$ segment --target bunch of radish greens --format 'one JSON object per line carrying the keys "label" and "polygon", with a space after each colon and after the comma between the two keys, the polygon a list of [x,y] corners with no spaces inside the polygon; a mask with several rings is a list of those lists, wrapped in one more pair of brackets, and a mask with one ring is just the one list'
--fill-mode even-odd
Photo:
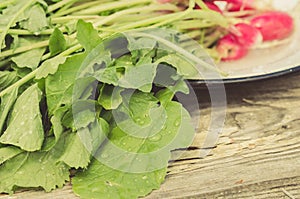
{"label": "bunch of radish greens", "polygon": [[[183,28],[197,22],[199,26],[208,27],[219,25],[226,26],[226,20],[219,14],[208,9],[193,10],[195,2],[190,2],[190,7],[183,11],[175,4],[161,4],[151,0],[113,1],[99,0],[95,1],[69,0],[57,1],[29,0],[0,0],[0,7],[0,100],[0,193],[7,193],[11,194],[20,189],[42,189],[48,192],[71,181],[74,193],[83,198],[135,198],[149,194],[153,189],[157,189],[164,180],[172,150],[189,146],[193,139],[194,131],[189,114],[180,102],[172,100],[177,92],[188,93],[189,89],[185,82],[185,78],[200,78],[195,64],[216,70],[181,45],[181,35],[167,29],[174,27]],[[111,145],[123,152],[118,154]]]}
{"label": "bunch of radish greens", "polygon": [[[216,44],[229,28],[230,21],[220,12],[210,9],[208,2],[199,0],[166,2],[151,0],[119,0],[115,1],[101,0],[90,1],[86,0],[0,0],[0,147],[0,193],[12,193],[21,188],[40,188],[48,192],[71,181],[74,193],[83,198],[135,198],[147,195],[164,181],[172,150],[189,146],[193,140],[194,130],[187,110],[173,97],[179,92],[187,94],[189,90],[185,79],[199,79],[198,65],[209,70],[217,70],[194,53],[193,47],[181,42],[182,38],[193,38],[213,57],[220,57]],[[150,154],[143,159],[141,154]],[[113,149],[119,148],[124,154]]]}

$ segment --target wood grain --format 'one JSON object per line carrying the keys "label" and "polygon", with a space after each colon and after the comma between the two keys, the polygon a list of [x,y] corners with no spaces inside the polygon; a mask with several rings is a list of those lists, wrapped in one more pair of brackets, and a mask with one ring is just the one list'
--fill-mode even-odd
{"label": "wood grain", "polygon": [[[199,98],[201,117],[198,131],[193,144],[188,150],[183,151],[180,157],[170,163],[166,180],[159,190],[155,190],[146,198],[150,199],[159,198],[287,198],[300,198],[300,76],[300,72],[284,76],[255,82],[226,85],[227,102],[225,123],[217,145],[206,158],[199,158],[200,151],[207,150],[201,147],[206,135],[211,114],[210,100],[205,87],[197,89],[197,94]],[[53,198],[61,199],[76,198],[72,192],[69,184],[62,189],[47,194],[41,191],[31,191],[18,193],[12,196],[2,195],[0,199],[34,198],[32,199]]]}

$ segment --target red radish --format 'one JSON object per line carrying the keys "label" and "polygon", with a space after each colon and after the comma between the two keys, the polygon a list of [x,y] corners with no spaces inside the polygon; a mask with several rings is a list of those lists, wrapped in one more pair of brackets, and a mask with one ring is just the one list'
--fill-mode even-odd
{"label": "red radish", "polygon": [[289,15],[286,13],[278,11],[270,11],[257,15],[251,19],[251,25],[257,28],[261,33],[264,41],[280,40],[286,38],[291,35],[292,31],[293,33],[294,25],[293,18]]}
{"label": "red radish", "polygon": [[249,10],[251,10],[255,9],[255,4],[254,0],[207,0],[205,1],[214,3],[216,1],[222,1],[227,3],[226,8],[226,10],[231,11]]}
{"label": "red radish", "polygon": [[248,52],[248,48],[243,45],[244,44],[239,43],[237,37],[233,34],[229,33],[220,39],[217,44],[216,49],[220,55],[222,61],[226,61],[237,60],[245,56]]}
{"label": "red radish", "polygon": [[[211,10],[213,10],[222,14],[222,11],[221,10],[214,2],[210,1],[206,1],[203,3],[205,3],[207,7]],[[197,5],[196,4],[195,9],[202,9]]]}
{"label": "red radish", "polygon": [[262,43],[263,40],[260,31],[251,25],[244,23],[239,23],[230,28],[231,33],[236,35],[238,42],[248,48],[250,48],[261,43]]}

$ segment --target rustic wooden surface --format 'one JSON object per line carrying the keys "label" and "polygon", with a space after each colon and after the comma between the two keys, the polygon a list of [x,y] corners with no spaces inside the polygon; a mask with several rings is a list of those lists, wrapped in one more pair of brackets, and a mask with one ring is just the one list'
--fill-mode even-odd
{"label": "rustic wooden surface", "polygon": [[[193,145],[184,155],[169,166],[169,173],[165,182],[160,189],[153,192],[147,197],[148,199],[161,198],[276,198],[289,199],[300,198],[300,72],[290,74],[276,78],[245,83],[226,85],[227,104],[225,125],[217,145],[206,158],[199,158],[201,147],[210,117],[210,101],[205,89],[200,89],[198,93],[200,97],[201,112],[202,116],[198,134]],[[58,199],[77,198],[72,193],[69,184],[62,189],[46,194],[42,192],[24,192],[11,196],[0,195],[0,199],[31,198],[35,199],[54,198]]]}

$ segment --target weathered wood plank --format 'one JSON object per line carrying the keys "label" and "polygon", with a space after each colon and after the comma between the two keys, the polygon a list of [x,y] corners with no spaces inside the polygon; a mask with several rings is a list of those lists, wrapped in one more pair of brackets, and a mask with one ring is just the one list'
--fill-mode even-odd
{"label": "weathered wood plank", "polygon": [[[170,164],[167,179],[160,189],[153,192],[146,198],[288,198],[300,198],[300,80],[300,72],[286,76],[257,82],[227,85],[226,87],[228,103],[226,110],[226,121],[217,146],[211,151],[210,155],[204,158],[199,158],[202,144],[207,132],[211,112],[209,96],[204,88],[197,91],[200,97],[201,113],[201,118],[197,135],[193,144],[189,150],[184,151],[181,157]],[[36,199],[49,198],[76,198],[72,192],[69,184],[62,189],[48,193],[31,191],[19,193],[13,196],[2,196],[1,199],[32,198]]]}

